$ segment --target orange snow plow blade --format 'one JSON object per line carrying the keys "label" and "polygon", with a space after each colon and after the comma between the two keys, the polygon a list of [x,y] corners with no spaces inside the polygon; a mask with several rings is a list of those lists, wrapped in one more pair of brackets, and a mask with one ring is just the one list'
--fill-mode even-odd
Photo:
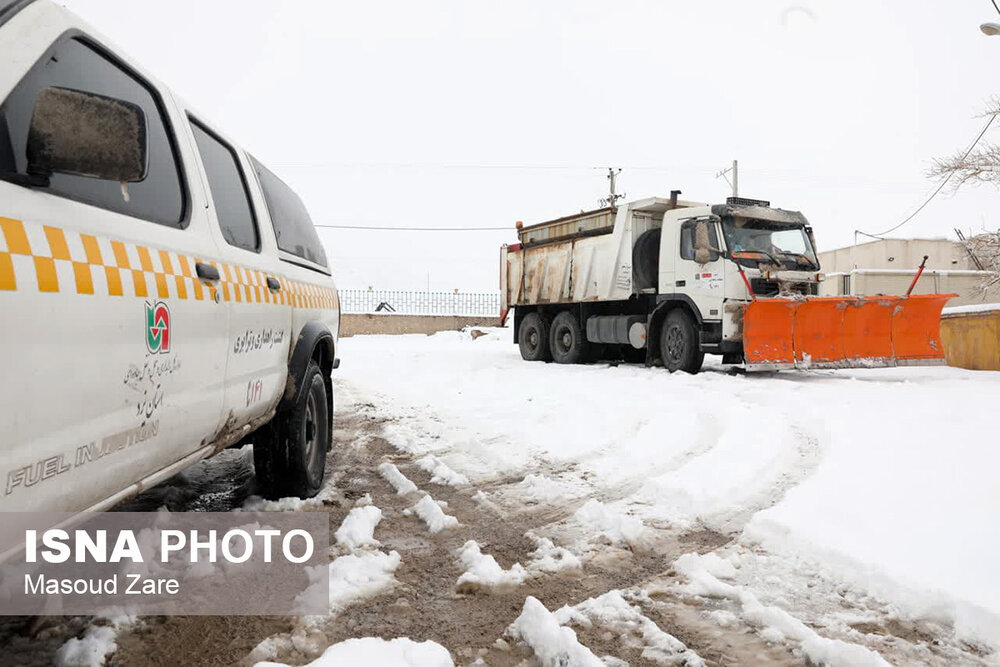
{"label": "orange snow plow blade", "polygon": [[945,303],[956,294],[929,295],[856,297],[760,298],[745,305],[743,323],[744,359],[748,370],[775,370],[787,368],[860,368],[911,365],[933,365],[946,363],[940,336],[940,316]]}

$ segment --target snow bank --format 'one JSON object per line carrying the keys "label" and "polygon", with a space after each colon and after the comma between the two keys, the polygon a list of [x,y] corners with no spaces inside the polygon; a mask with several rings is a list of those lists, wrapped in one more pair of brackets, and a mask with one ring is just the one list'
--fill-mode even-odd
{"label": "snow bank", "polygon": [[58,650],[55,657],[55,663],[61,667],[77,666],[92,667],[100,667],[104,665],[106,657],[117,650],[116,638],[117,632],[114,628],[103,626],[89,627],[82,638],[72,638],[62,645]]}
{"label": "snow bank", "polygon": [[418,490],[416,485],[402,474],[393,463],[385,462],[379,465],[378,470],[381,476],[396,490],[398,495],[404,495],[414,492]]}
{"label": "snow bank", "polygon": [[976,313],[983,313],[995,311],[1000,311],[1000,303],[986,303],[982,304],[975,304],[960,306],[947,307],[942,310],[942,315],[950,315]]}
{"label": "snow bank", "polygon": [[508,635],[521,640],[531,648],[544,667],[554,667],[568,665],[575,667],[604,667],[604,663],[586,647],[579,643],[575,633],[571,628],[562,627],[554,615],[548,611],[542,603],[530,595],[526,600],[521,614],[508,629]]}
{"label": "snow bank", "polygon": [[590,499],[573,514],[576,521],[588,528],[589,532],[603,535],[614,542],[622,542],[632,545],[639,544],[647,532],[641,520],[614,510],[596,499]]}
{"label": "snow bank", "polygon": [[551,539],[539,537],[530,532],[525,535],[536,543],[536,549],[530,554],[531,558],[527,568],[532,571],[546,573],[554,573],[568,571],[578,571],[582,569],[582,564],[579,558],[568,549],[556,546]]}
{"label": "snow bank", "polygon": [[403,511],[406,513],[416,513],[424,522],[428,527],[431,533],[437,533],[449,528],[459,525],[458,519],[453,516],[446,514],[438,503],[429,495],[424,495],[413,507]]}
{"label": "snow bank", "polygon": [[619,591],[612,591],[595,598],[589,599],[572,607],[565,607],[553,614],[561,624],[578,623],[586,627],[596,625],[626,639],[626,645],[642,649],[642,658],[660,664],[683,665],[687,667],[704,667],[704,661],[681,641],[664,631],[638,609],[627,602]]}
{"label": "snow bank", "polygon": [[716,556],[707,558],[693,552],[683,555],[675,561],[674,568],[680,574],[688,578],[689,583],[683,587],[684,592],[698,596],[731,599],[740,605],[742,618],[758,629],[762,637],[768,641],[779,642],[786,639],[796,643],[810,661],[814,663],[834,667],[885,667],[889,664],[878,654],[865,647],[838,640],[821,637],[811,628],[778,607],[763,605],[753,593],[738,586],[721,581],[718,577],[733,574],[732,565]]}
{"label": "snow bank", "polygon": [[393,574],[402,561],[398,552],[392,551],[388,553],[378,552],[364,552],[337,557],[329,566],[330,605],[331,611],[339,611],[352,603],[364,598],[379,594],[395,585],[396,581]]}
{"label": "snow bank", "polygon": [[137,621],[135,616],[122,616],[106,619],[109,625],[90,625],[81,638],[72,638],[67,641],[58,649],[54,658],[54,663],[59,667],[102,667],[105,663],[105,659],[117,650],[116,638],[120,630],[126,629]]}
{"label": "snow bank", "polygon": [[[454,664],[447,649],[433,641],[416,642],[408,638],[400,638],[389,640],[367,637],[346,640],[331,646],[315,661],[309,663],[304,667],[342,667],[346,665],[378,665],[382,667],[450,667]],[[258,662],[254,667],[290,667],[281,663],[267,662]]]}
{"label": "snow bank", "polygon": [[551,504],[563,503],[585,495],[587,491],[586,487],[582,488],[579,481],[574,482],[561,479],[554,479],[541,474],[527,474],[522,481],[515,486],[519,498],[526,501]]}
{"label": "snow bank", "polygon": [[468,478],[464,475],[453,470],[438,458],[432,455],[427,455],[415,461],[416,465],[431,474],[431,482],[451,486],[460,486],[468,484]]}
{"label": "snow bank", "polygon": [[459,558],[465,569],[456,584],[456,592],[465,594],[517,586],[524,582],[528,575],[527,570],[519,563],[515,563],[511,568],[506,570],[502,568],[491,554],[483,554],[477,541],[471,540],[466,542],[460,551]]}
{"label": "snow bank", "polygon": [[335,538],[338,545],[351,550],[366,546],[378,547],[380,543],[374,539],[374,530],[382,518],[382,512],[380,508],[372,505],[357,507],[351,510],[335,533]]}

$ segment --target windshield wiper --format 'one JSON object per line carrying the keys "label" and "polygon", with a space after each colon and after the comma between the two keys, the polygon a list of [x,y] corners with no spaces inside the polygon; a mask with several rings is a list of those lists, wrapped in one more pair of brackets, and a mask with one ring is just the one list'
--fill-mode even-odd
{"label": "windshield wiper", "polygon": [[784,251],[776,251],[781,255],[804,259],[811,267],[819,268],[815,261],[811,258],[803,253],[799,253]]}

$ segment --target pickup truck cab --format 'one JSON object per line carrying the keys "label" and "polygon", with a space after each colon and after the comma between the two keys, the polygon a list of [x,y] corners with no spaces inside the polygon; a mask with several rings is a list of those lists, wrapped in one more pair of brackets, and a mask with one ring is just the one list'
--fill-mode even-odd
{"label": "pickup truck cab", "polygon": [[0,205],[0,511],[100,511],[228,447],[253,442],[258,491],[270,497],[315,495],[322,484],[334,413],[331,372],[338,364],[339,301],[325,253],[301,199],[278,177],[73,14],[47,0],[0,0]]}

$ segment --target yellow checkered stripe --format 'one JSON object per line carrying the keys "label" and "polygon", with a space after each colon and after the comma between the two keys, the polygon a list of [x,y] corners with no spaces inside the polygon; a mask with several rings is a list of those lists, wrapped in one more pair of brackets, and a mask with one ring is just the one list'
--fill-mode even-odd
{"label": "yellow checkered stripe", "polygon": [[[339,305],[336,289],[277,276],[281,290],[271,291],[266,284],[267,274],[251,267],[203,259],[161,249],[65,230],[52,226],[25,226],[22,221],[0,217],[0,292],[37,287],[38,292],[120,297],[131,296],[145,298],[192,300],[216,299],[217,291],[223,300],[251,304],[268,304],[310,309],[336,309]],[[218,268],[221,280],[216,284],[201,280],[195,274],[195,265],[203,261]]]}

